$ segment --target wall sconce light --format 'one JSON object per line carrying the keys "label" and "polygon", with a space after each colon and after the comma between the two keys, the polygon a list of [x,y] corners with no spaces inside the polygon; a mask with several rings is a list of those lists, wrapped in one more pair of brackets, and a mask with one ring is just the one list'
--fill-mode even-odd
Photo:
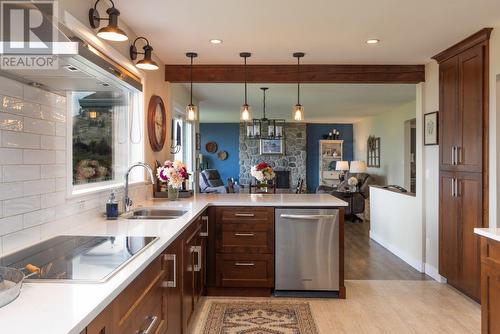
{"label": "wall sconce light", "polygon": [[[137,37],[134,41],[130,48],[130,56],[131,60],[137,60],[137,55],[141,54],[145,55],[143,59],[138,61],[135,66],[138,68],[145,70],[157,70],[159,67],[157,63],[152,59],[152,53],[153,49],[148,40],[144,37]],[[145,40],[146,44],[143,48],[144,52],[138,52],[136,46],[135,47],[136,42],[141,39]]]}
{"label": "wall sconce light", "polygon": [[115,8],[113,0],[109,0],[112,6],[107,9],[108,18],[101,18],[97,9],[97,5],[100,0],[96,0],[94,7],[89,10],[89,18],[90,26],[95,29],[99,28],[100,24],[100,21],[108,21],[108,25],[102,28],[97,32],[97,36],[103,39],[113,41],[126,41],[128,38],[127,34],[121,29],[118,26],[118,17],[120,14],[119,10]]}

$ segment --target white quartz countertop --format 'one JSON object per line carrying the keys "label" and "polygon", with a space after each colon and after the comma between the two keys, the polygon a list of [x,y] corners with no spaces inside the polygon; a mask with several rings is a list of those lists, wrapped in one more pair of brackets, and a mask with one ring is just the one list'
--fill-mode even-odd
{"label": "white quartz countertop", "polygon": [[346,202],[327,194],[209,194],[201,194],[188,199],[171,202],[164,200],[152,200],[140,204],[145,207],[183,208],[188,212],[180,218],[168,220],[128,220],[123,218],[113,221],[108,221],[103,218],[96,217],[63,234],[68,235],[110,236],[114,235],[137,236],[155,236],[159,238],[114,275],[105,283],[25,283],[18,298],[0,309],[0,333],[19,333],[24,328],[34,328],[37,334],[78,334],[128,285],[146,268],[148,264],[161,254],[172,241],[176,239],[193,220],[209,206],[262,206],[285,207],[343,207],[348,205]]}
{"label": "white quartz countertop", "polygon": [[475,228],[474,231],[476,234],[493,240],[500,242],[500,228]]}

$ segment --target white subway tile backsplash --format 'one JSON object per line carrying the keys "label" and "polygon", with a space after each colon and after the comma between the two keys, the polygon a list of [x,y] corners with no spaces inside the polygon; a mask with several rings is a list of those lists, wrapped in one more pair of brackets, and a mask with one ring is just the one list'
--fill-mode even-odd
{"label": "white subway tile backsplash", "polygon": [[38,88],[24,85],[24,99],[26,100],[53,107],[65,108],[65,105],[62,104],[65,103],[65,98],[61,97],[61,96]]}
{"label": "white subway tile backsplash", "polygon": [[40,196],[29,196],[25,197],[7,200],[4,201],[4,216],[7,217],[25,213],[41,209],[40,202]]}
{"label": "white subway tile backsplash", "polygon": [[63,192],[52,193],[41,195],[41,207],[44,208],[53,207],[64,204],[66,200],[66,192],[62,191]]}
{"label": "white subway tile backsplash", "polygon": [[33,134],[13,131],[2,131],[2,147],[21,148],[30,148],[28,149],[40,148],[40,135]]}
{"label": "white subway tile backsplash", "polygon": [[50,121],[28,118],[25,117],[23,121],[24,121],[24,131],[37,134],[46,135],[55,135],[55,126],[54,122]]}
{"label": "white subway tile backsplash", "polygon": [[48,209],[44,209],[24,214],[23,217],[23,228],[27,228],[38,225],[46,223],[54,220],[56,216],[55,212],[55,208],[46,208]]}
{"label": "white subway tile backsplash", "polygon": [[64,165],[42,165],[41,168],[41,178],[51,178],[64,177],[66,174],[66,166]]}
{"label": "white subway tile backsplash", "polygon": [[1,94],[2,94],[14,97],[22,98],[23,96],[23,84],[19,82],[3,77],[0,76],[0,90]]}
{"label": "white subway tile backsplash", "polygon": [[51,193],[55,191],[55,179],[45,179],[47,180],[43,180],[25,181],[23,184],[23,193],[25,196]]}
{"label": "white subway tile backsplash", "polygon": [[24,150],[23,151],[23,160],[25,165],[51,164],[54,164],[56,161],[56,155],[55,151],[41,150],[36,150],[26,149]]}
{"label": "white subway tile backsplash", "polygon": [[41,226],[37,226],[21,230],[17,232],[2,236],[3,246],[3,253],[5,254],[13,252],[26,247],[39,241],[41,237]]}
{"label": "white subway tile backsplash", "polygon": [[0,112],[0,129],[5,130],[18,131],[22,131],[23,129],[23,117],[21,116],[3,112]]}
{"label": "white subway tile backsplash", "polygon": [[12,183],[0,183],[0,200],[4,200],[9,199],[21,197],[23,196],[23,183],[21,182],[14,182]]}
{"label": "white subway tile backsplash", "polygon": [[64,123],[66,120],[66,110],[64,109],[57,108],[55,107],[42,105],[41,108],[41,118],[51,121],[55,121],[59,123]]}
{"label": "white subway tile backsplash", "polygon": [[20,149],[8,148],[0,148],[0,165],[22,164],[22,150]]}
{"label": "white subway tile backsplash", "polygon": [[6,112],[34,118],[41,118],[42,114],[41,113],[41,106],[35,103],[24,101],[20,99],[7,96],[0,96],[0,110]]}
{"label": "white subway tile backsplash", "polygon": [[21,230],[23,227],[23,217],[22,215],[18,215],[16,216],[9,217],[1,219],[0,220],[0,235],[3,235],[15,232]]}
{"label": "white subway tile backsplash", "polygon": [[56,136],[60,136],[65,137],[66,135],[66,129],[67,125],[65,123],[57,122],[56,123]]}
{"label": "white subway tile backsplash", "polygon": [[64,177],[60,177],[62,178],[56,178],[55,182],[56,186],[56,191],[61,191],[66,190],[66,178]]}
{"label": "white subway tile backsplash", "polygon": [[64,137],[50,136],[41,136],[41,147],[42,149],[55,150],[65,150],[66,148],[66,138]]}
{"label": "white subway tile backsplash", "polygon": [[66,162],[66,151],[55,151],[55,156],[56,164],[65,164]]}
{"label": "white subway tile backsplash", "polygon": [[9,166],[5,166],[2,168],[3,172],[3,182],[10,182],[23,181],[36,180],[41,178],[40,170],[40,166],[16,165],[11,165]]}

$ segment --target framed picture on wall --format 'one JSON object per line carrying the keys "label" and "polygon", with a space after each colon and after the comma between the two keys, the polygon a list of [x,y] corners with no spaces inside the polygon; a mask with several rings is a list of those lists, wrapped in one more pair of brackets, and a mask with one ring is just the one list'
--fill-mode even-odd
{"label": "framed picture on wall", "polygon": [[424,115],[424,145],[438,145],[438,132],[439,124],[438,122],[439,120],[437,111],[429,113],[428,113]]}
{"label": "framed picture on wall", "polygon": [[260,142],[260,155],[283,155],[284,153],[284,140],[282,139],[261,139]]}

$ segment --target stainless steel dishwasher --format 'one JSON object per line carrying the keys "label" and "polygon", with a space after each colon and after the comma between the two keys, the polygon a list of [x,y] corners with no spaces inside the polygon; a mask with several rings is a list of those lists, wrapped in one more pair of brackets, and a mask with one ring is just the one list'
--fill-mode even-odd
{"label": "stainless steel dishwasher", "polygon": [[275,209],[275,229],[276,233],[275,254],[276,258],[275,271],[275,295],[301,295],[310,296],[316,294],[320,296],[331,296],[339,291],[339,209],[296,209]]}

